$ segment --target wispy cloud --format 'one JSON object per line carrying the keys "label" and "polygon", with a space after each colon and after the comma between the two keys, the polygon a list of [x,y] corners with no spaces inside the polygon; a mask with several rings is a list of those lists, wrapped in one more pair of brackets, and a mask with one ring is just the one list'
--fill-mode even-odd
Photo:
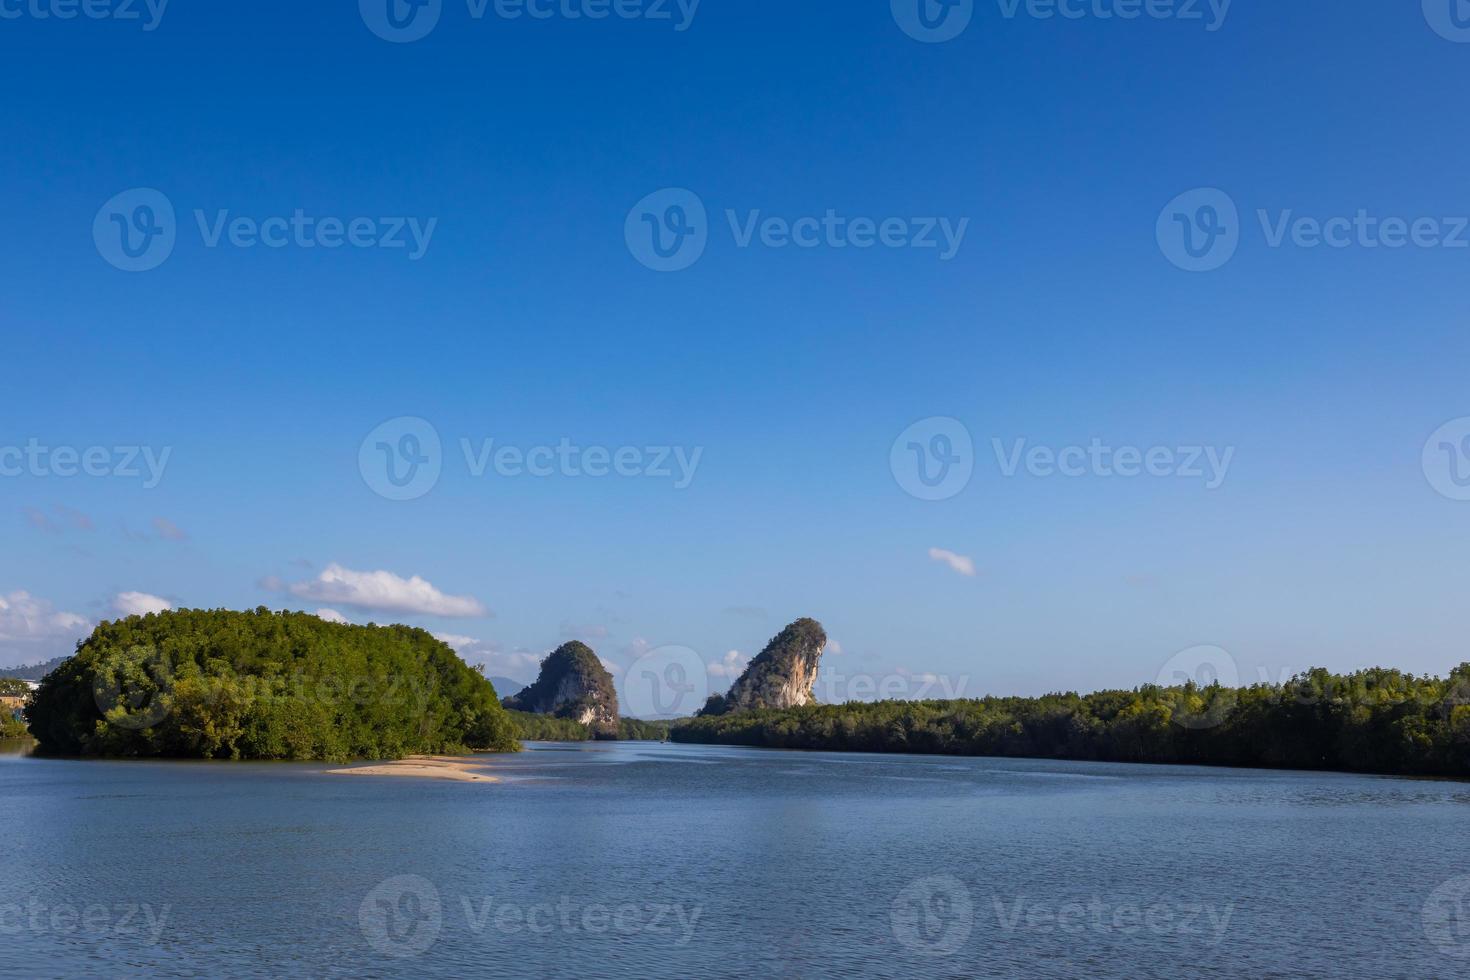
{"label": "wispy cloud", "polygon": [[[491,616],[490,612],[476,597],[447,595],[421,577],[404,578],[387,571],[357,571],[332,563],[314,579],[284,585],[285,591],[299,598],[375,612],[390,612],[462,618]],[[266,579],[263,583],[268,588],[280,586],[279,579]]]}
{"label": "wispy cloud", "polygon": [[435,638],[449,645],[465,662],[475,666],[483,665],[486,675],[501,675],[521,680],[527,677],[535,677],[543,657],[523,649],[505,652],[499,643],[463,635],[447,633],[434,633]]}
{"label": "wispy cloud", "polygon": [[46,533],[59,534],[68,527],[74,530],[90,532],[95,529],[95,524],[90,516],[80,511],[74,510],[63,505],[57,504],[52,507],[54,518],[37,507],[25,507],[24,512],[30,525]]}
{"label": "wispy cloud", "polygon": [[0,595],[0,641],[24,642],[53,639],[78,638],[90,628],[90,621],[77,614],[55,610],[50,602],[33,596],[28,592],[22,590]]}
{"label": "wispy cloud", "polygon": [[947,565],[955,572],[966,577],[973,577],[977,574],[974,562],[971,558],[946,549],[930,548],[928,554],[930,559]]}
{"label": "wispy cloud", "polygon": [[122,616],[145,615],[166,611],[174,608],[168,600],[151,594],[133,591],[125,591],[117,594],[112,601],[112,609]]}
{"label": "wispy cloud", "polygon": [[188,539],[188,534],[165,517],[154,517],[152,524],[159,537],[167,540],[180,541]]}

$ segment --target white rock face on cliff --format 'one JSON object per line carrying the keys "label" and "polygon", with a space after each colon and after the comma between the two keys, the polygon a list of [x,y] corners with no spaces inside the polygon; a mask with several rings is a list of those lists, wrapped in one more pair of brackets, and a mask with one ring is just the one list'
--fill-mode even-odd
{"label": "white rock face on cliff", "polygon": [[764,708],[782,709],[815,703],[813,689],[827,638],[822,626],[815,619],[803,618],[789,625],[754,659],[724,697],[712,697],[701,715],[720,714]]}

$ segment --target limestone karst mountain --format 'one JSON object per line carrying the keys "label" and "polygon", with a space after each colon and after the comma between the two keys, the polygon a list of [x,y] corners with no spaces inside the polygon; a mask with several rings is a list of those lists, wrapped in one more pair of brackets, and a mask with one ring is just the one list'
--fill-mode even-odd
{"label": "limestone karst mountain", "polygon": [[724,696],[711,696],[700,716],[720,715],[763,708],[784,709],[814,703],[813,690],[821,656],[827,644],[827,637],[821,623],[805,617],[789,625],[766,646]]}
{"label": "limestone karst mountain", "polygon": [[577,640],[561,645],[543,660],[537,681],[518,693],[503,700],[504,706],[513,710],[569,719],[588,726],[597,738],[617,738],[619,723],[618,701],[612,677],[591,648]]}

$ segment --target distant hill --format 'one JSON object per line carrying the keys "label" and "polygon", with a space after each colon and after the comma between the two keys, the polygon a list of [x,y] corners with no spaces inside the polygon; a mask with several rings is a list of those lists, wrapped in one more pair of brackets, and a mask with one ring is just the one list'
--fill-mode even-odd
{"label": "distant hill", "polygon": [[527,683],[500,676],[492,676],[487,678],[494,687],[500,698],[513,697],[529,685]]}
{"label": "distant hill", "polygon": [[63,656],[43,663],[9,668],[0,668],[0,677],[7,677],[28,680],[39,681],[48,673],[66,661],[68,657]]}

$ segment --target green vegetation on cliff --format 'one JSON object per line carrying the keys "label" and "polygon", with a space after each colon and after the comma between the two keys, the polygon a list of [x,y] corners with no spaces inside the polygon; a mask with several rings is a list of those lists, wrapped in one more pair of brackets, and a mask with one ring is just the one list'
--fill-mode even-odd
{"label": "green vegetation on cliff", "polygon": [[71,658],[46,676],[26,712],[29,728],[46,752],[71,755],[252,759],[392,759],[414,754],[517,750],[515,731],[490,682],[462,662],[450,648],[419,628],[340,625],[303,613],[273,612],[261,607],[253,612],[175,611],[102,623]]}
{"label": "green vegetation on cliff", "polygon": [[1339,676],[1317,668],[1280,685],[1258,685],[1245,689],[1145,686],[1135,690],[1023,698],[818,705],[698,718],[673,727],[673,741],[822,750],[1052,758],[1101,761],[1339,770],[1415,775],[1470,776],[1470,666],[1467,662],[1445,679],[1420,677],[1380,668]]}

